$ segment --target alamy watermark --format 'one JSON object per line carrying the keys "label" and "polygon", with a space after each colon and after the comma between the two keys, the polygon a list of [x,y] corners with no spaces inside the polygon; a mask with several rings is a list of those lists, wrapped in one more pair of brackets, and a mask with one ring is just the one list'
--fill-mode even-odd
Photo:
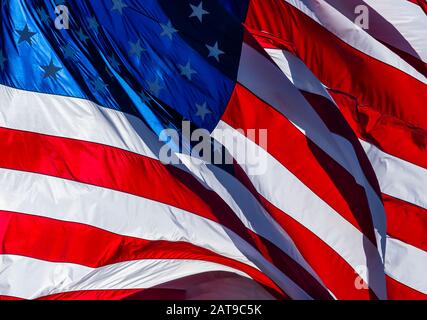
{"label": "alamy watermark", "polygon": [[354,12],[357,16],[355,18],[354,23],[360,27],[361,28],[365,30],[369,29],[369,8],[365,5],[357,5],[354,10]]}
{"label": "alamy watermark", "polygon": [[160,148],[159,155],[159,160],[165,164],[176,164],[180,163],[179,153],[184,153],[191,156],[190,160],[196,164],[202,161],[211,164],[231,164],[236,163],[244,167],[248,175],[259,175],[264,174],[267,170],[267,129],[248,129],[216,128],[212,132],[201,128],[193,130],[190,129],[190,122],[183,120],[181,129],[179,131],[174,129],[165,129],[160,132],[159,137],[160,141],[166,143]]}
{"label": "alamy watermark", "polygon": [[65,5],[57,5],[55,9],[55,13],[57,16],[55,19],[54,24],[56,29],[60,30],[65,29],[69,29],[69,10],[67,6]]}
{"label": "alamy watermark", "polygon": [[369,273],[367,266],[363,265],[360,265],[355,268],[355,272],[357,275],[354,281],[354,285],[356,289],[361,290],[365,290],[369,289],[368,283],[363,279],[368,279],[368,271]]}

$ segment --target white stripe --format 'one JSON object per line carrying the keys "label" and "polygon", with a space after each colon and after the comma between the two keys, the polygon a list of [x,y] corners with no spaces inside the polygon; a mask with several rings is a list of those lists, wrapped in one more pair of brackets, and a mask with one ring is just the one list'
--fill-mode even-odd
{"label": "white stripe", "polygon": [[69,263],[50,262],[22,256],[12,255],[0,255],[0,295],[5,295],[27,299],[33,299],[44,296],[59,293],[82,290],[134,289],[149,288],[170,281],[192,275],[212,271],[221,271],[232,272],[247,278],[246,274],[232,268],[215,263],[204,261],[164,259],[148,259],[124,262],[95,268]]}
{"label": "white stripe", "polygon": [[426,84],[427,84],[427,78],[425,77],[405,61],[392,51],[375,39],[349,19],[339,12],[324,0],[284,0],[320,24],[342,40],[354,48],[372,57],[398,69]]}
{"label": "white stripe", "polygon": [[141,154],[155,159],[158,155],[152,151],[159,149],[159,142],[156,136],[136,117],[111,109],[103,108],[88,100],[26,91],[0,85],[0,126],[15,129],[41,133],[50,135],[94,142],[109,145]]}
{"label": "white stripe", "polygon": [[305,99],[299,90],[294,86],[280,69],[255,50],[246,44],[243,44],[238,77],[239,82],[286,117],[298,129],[324,151],[328,154],[352,175],[358,184],[364,187],[369,204],[378,244],[378,249],[382,257],[384,256],[386,227],[385,220],[385,213],[381,200],[375,192],[364,174],[352,145],[344,138],[331,132],[312,107]]}
{"label": "white stripe", "polygon": [[387,274],[394,279],[422,293],[427,294],[427,278],[426,274],[427,270],[427,252],[419,249],[413,246],[396,239],[387,237],[387,246],[385,264]]}
{"label": "white stripe", "polygon": [[[274,205],[304,226],[320,238],[355,269],[359,270],[360,266],[369,266],[371,276],[369,280],[365,277],[364,279],[380,298],[385,298],[385,289],[383,265],[376,249],[365,237],[362,233],[331,208],[279,162],[255,143],[245,137],[221,120],[217,127],[221,130],[213,131],[215,140],[225,141],[224,145],[233,155],[244,154],[250,158],[254,153],[258,155],[257,159],[265,162],[264,166],[269,169],[262,175],[248,175],[253,184],[258,192]],[[241,163],[243,170],[248,173],[250,169],[248,164]]]}
{"label": "white stripe", "polygon": [[380,186],[382,192],[396,198],[401,199],[421,207],[427,209],[427,169],[423,168],[412,163],[386,153],[379,149],[375,146],[360,139],[360,141],[374,169],[379,182]]}
{"label": "white stripe", "polygon": [[279,49],[265,49],[270,56],[279,67],[282,71],[293,84],[299,89],[308,92],[320,95],[334,102],[333,98],[330,95],[324,86],[299,58],[287,51]]}
{"label": "white stripe", "polygon": [[286,276],[270,263],[255,249],[232,231],[213,221],[175,207],[140,197],[112,190],[63,179],[32,173],[4,169],[0,169],[0,210],[26,213],[61,220],[81,223],[93,226],[119,234],[151,240],[184,241],[213,251],[223,256],[236,260],[263,271],[292,296],[301,299],[310,298]]}

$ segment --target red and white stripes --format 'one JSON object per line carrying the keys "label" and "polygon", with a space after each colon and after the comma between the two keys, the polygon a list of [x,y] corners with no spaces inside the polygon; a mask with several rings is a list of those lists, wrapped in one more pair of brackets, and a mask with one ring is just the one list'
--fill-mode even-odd
{"label": "red and white stripes", "polygon": [[[271,1],[263,2],[253,1],[247,20],[248,27],[268,51],[270,56],[293,83],[301,90],[312,105],[319,101],[330,100],[329,105],[337,105],[360,140],[378,179],[387,216],[387,236],[385,262],[388,296],[392,299],[426,299],[425,280],[421,270],[425,270],[427,224],[424,218],[427,214],[424,198],[427,179],[426,160],[427,126],[425,122],[425,105],[427,90],[425,75],[426,68],[424,52],[427,48],[421,34],[427,30],[427,17],[420,9],[409,2],[395,0],[393,5],[376,1]],[[351,17],[353,5],[365,4],[372,12],[370,29],[365,31],[352,24]],[[384,34],[384,22],[394,27],[394,34]],[[398,49],[411,55],[411,62],[405,56],[396,54]],[[326,104],[319,103],[326,114]]]}
{"label": "red and white stripes", "polygon": [[[158,158],[161,145],[157,137],[137,118],[81,99],[31,92],[0,85],[0,228],[0,299],[71,299],[82,298],[121,299],[165,289],[186,298],[181,280],[193,277],[195,285],[209,280],[214,291],[222,285],[219,276],[217,288],[210,274],[227,274],[241,284],[240,297],[250,298],[307,299],[427,299],[427,160],[427,71],[427,17],[416,1],[326,0],[251,0],[245,24],[248,33],[243,44],[237,82],[227,108],[212,135],[236,158],[243,152],[250,160],[264,161],[265,173],[252,175],[249,163],[234,163],[234,176],[211,164],[178,153],[182,163],[174,166],[161,163]],[[364,4],[371,13],[369,29],[365,30],[354,24],[354,8]],[[268,145],[261,145],[238,129],[267,129]]]}
{"label": "red and white stripes", "polygon": [[[69,236],[77,232],[87,233],[86,228],[93,227],[125,237],[135,237],[154,246],[155,241],[183,242],[201,249],[210,251],[221,259],[232,259],[240,266],[225,268],[251,277],[280,296],[286,296],[275,282],[287,288],[292,288],[292,281],[287,281],[285,275],[258,249],[258,245],[276,248],[272,256],[281,261],[281,250],[246,227],[221,198],[204,187],[189,173],[176,168],[169,168],[156,159],[159,141],[140,121],[124,114],[97,106],[85,100],[27,92],[2,86],[1,130],[4,154],[1,172],[1,210],[23,215],[29,219],[33,216],[43,217],[47,224],[53,223],[52,219],[64,222],[74,223]],[[24,250],[22,240],[7,238],[11,246],[7,254],[41,259]],[[55,272],[55,266],[48,263],[77,263],[68,257],[65,252],[42,263],[43,272]],[[100,256],[96,266],[109,265],[110,258],[122,255],[112,249]],[[8,285],[13,289],[24,276],[19,268],[15,278],[8,276]],[[209,260],[204,258],[188,256],[189,250],[178,250],[178,259]],[[134,287],[118,283],[114,289],[136,289],[147,288],[141,283],[135,283]],[[211,261],[211,266],[204,271],[223,271],[223,264]],[[41,285],[39,294],[15,295],[20,298],[36,298],[45,293]],[[62,245],[71,245],[70,250],[82,251],[64,238]],[[295,289],[295,297],[310,298],[299,289]],[[197,268],[189,267],[188,275],[198,273]],[[74,279],[64,291],[74,290]],[[83,261],[78,261],[84,268],[94,266]],[[6,268],[13,273],[15,263]],[[257,280],[252,271],[264,278]],[[36,268],[38,264],[31,261],[30,266]],[[174,258],[169,253],[165,258]],[[265,273],[271,273],[273,280]],[[58,242],[50,241],[50,246]],[[8,296],[13,293],[1,293]]]}
{"label": "red and white stripes", "polygon": [[[384,267],[381,258],[382,250],[380,240],[385,238],[385,226],[381,201],[368,181],[362,167],[354,163],[357,158],[349,142],[331,132],[300,92],[268,58],[248,44],[244,44],[239,71],[238,84],[219,125],[213,135],[219,141],[234,141],[230,139],[223,139],[219,134],[232,135],[235,129],[266,128],[269,134],[267,150],[240,134],[237,146],[242,147],[235,153],[264,153],[267,172],[261,175],[250,175],[248,166],[240,165],[252,191],[273,217],[290,236],[326,286],[338,298],[368,298],[374,296],[385,299]],[[357,277],[357,270],[368,268],[371,273],[369,279],[360,275],[370,286],[373,291],[357,289],[354,284]],[[349,200],[346,194],[353,193],[358,201]],[[330,270],[341,270],[339,274],[333,274]],[[226,147],[231,151],[233,146],[226,143]],[[308,238],[314,239],[307,243]]]}

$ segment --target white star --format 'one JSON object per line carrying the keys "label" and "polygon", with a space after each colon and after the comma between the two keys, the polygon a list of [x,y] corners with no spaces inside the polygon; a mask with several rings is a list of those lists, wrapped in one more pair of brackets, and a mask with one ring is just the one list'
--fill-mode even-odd
{"label": "white star", "polygon": [[117,60],[114,54],[111,54],[113,55],[107,57],[107,60],[110,64],[113,69],[120,69],[120,64]]}
{"label": "white star", "polygon": [[72,59],[74,56],[75,52],[73,48],[69,42],[67,45],[68,46],[63,47],[64,57],[64,58],[68,59]]}
{"label": "white star", "polygon": [[88,17],[87,16],[87,20],[89,25],[89,29],[90,29],[96,34],[97,34],[99,30],[98,31],[99,26],[98,21],[97,23],[96,17],[92,16]]}
{"label": "white star", "polygon": [[77,30],[77,34],[79,38],[79,40],[85,43],[86,43],[86,41],[90,38],[86,35],[85,35],[82,28],[80,28],[78,32]]}
{"label": "white star", "polygon": [[203,16],[205,14],[209,14],[209,12],[203,9],[203,1],[201,1],[197,7],[191,4],[190,4],[192,11],[191,15],[188,17],[197,17],[200,22],[202,22]]}
{"label": "white star", "polygon": [[108,85],[104,83],[104,82],[101,78],[97,78],[94,80],[92,80],[92,83],[96,91],[100,93],[104,93],[106,90],[108,86]]}
{"label": "white star", "polygon": [[112,0],[113,4],[113,6],[110,10],[112,11],[117,10],[120,14],[121,16],[123,13],[123,9],[129,6],[121,1],[123,0]]}
{"label": "white star", "polygon": [[209,51],[209,53],[208,57],[214,57],[219,63],[219,55],[224,54],[224,52],[218,48],[218,42],[214,42],[216,43],[212,46],[206,45]]}
{"label": "white star", "polygon": [[147,81],[149,88],[150,93],[157,97],[158,97],[161,89],[163,89],[159,81],[159,78],[156,78],[156,80],[151,82],[149,81]]}
{"label": "white star", "polygon": [[49,16],[44,8],[40,7],[35,10],[37,11],[42,22],[45,23],[49,20]]}
{"label": "white star", "polygon": [[169,22],[165,25],[166,24],[160,24],[160,25],[162,28],[162,33],[160,33],[160,36],[166,36],[171,40],[172,40],[173,34],[179,31],[173,27],[171,21],[167,21]]}
{"label": "white star", "polygon": [[141,56],[141,53],[147,50],[141,47],[140,39],[139,39],[134,43],[130,41],[129,42],[129,46],[130,44],[131,48],[129,52],[131,55],[134,54],[138,57],[138,60]]}
{"label": "white star", "polygon": [[32,37],[38,32],[33,32],[29,30],[27,23],[24,28],[21,30],[16,30],[19,34],[20,36],[18,41],[18,45],[19,44],[25,41],[32,45]]}
{"label": "white star", "polygon": [[192,70],[191,65],[189,60],[185,66],[178,64],[178,68],[180,69],[181,75],[185,76],[189,80],[191,81],[192,79],[192,75],[197,73],[193,68]]}
{"label": "white star", "polygon": [[199,116],[202,120],[203,121],[205,120],[205,116],[212,113],[207,107],[207,103],[205,102],[202,104],[197,104],[196,102],[197,113],[196,111],[196,116]]}
{"label": "white star", "polygon": [[54,79],[55,81],[57,78],[57,72],[59,72],[62,68],[63,67],[55,66],[54,64],[52,59],[51,58],[49,65],[43,66],[41,66],[44,71],[43,79],[50,77]]}

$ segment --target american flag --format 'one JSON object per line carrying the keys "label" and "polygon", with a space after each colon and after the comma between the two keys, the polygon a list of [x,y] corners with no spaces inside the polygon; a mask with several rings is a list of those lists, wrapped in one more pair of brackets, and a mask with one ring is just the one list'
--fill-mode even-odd
{"label": "american flag", "polygon": [[[427,4],[422,0],[68,0],[0,0],[0,299],[325,299],[427,299]],[[231,163],[207,161],[205,155],[192,153],[197,146],[189,137],[201,128],[208,132],[212,155],[231,156]],[[160,155],[165,145],[178,162],[165,164]],[[249,131],[266,132],[266,141],[250,135]],[[253,173],[253,164],[261,161],[265,171]],[[177,139],[162,139],[165,132],[177,132]],[[244,153],[246,162],[236,160]]]}

